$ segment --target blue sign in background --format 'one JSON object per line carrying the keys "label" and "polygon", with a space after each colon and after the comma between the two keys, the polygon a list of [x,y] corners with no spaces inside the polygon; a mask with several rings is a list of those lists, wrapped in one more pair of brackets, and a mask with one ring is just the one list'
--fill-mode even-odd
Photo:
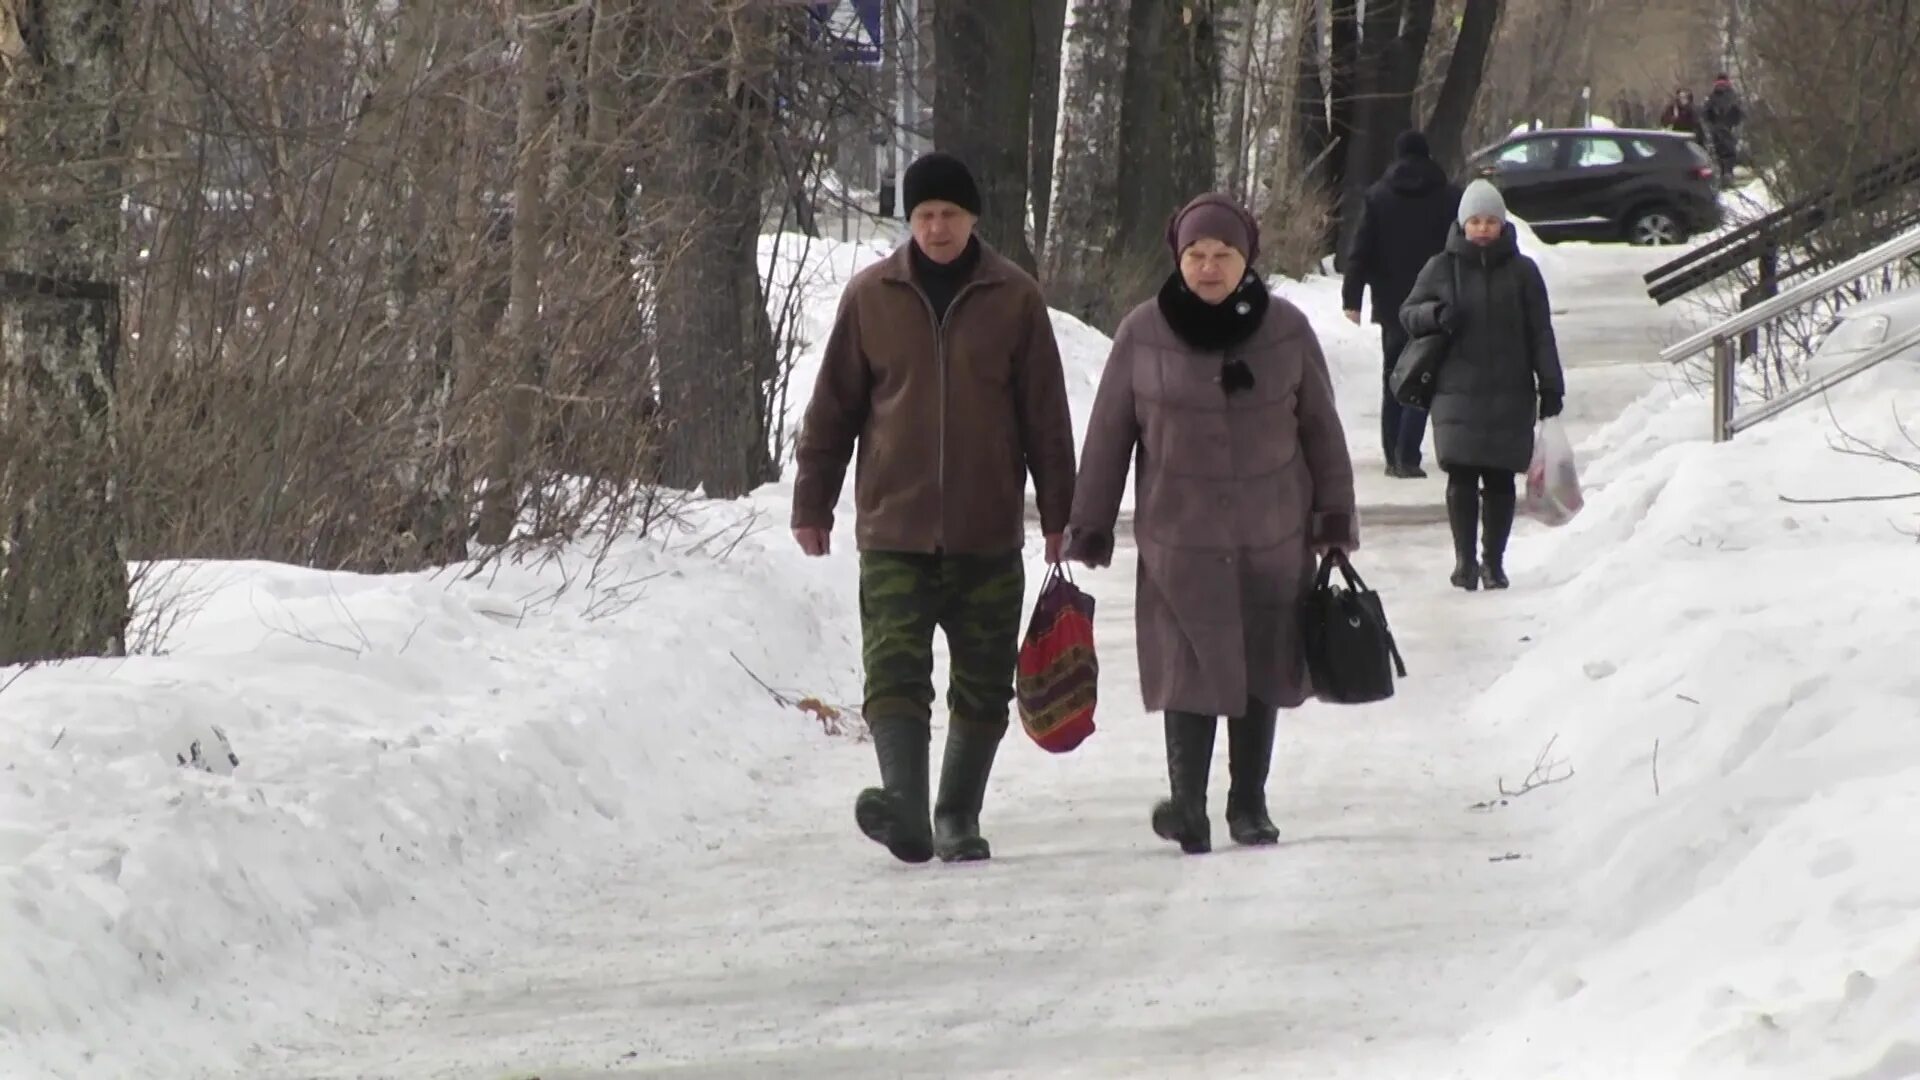
{"label": "blue sign in background", "polygon": [[883,11],[886,0],[826,0],[810,5],[809,9],[814,21],[813,36],[817,40],[826,29],[835,11],[849,2],[866,33],[866,42],[843,41],[840,59],[861,62],[874,63],[879,61],[881,52],[885,45]]}

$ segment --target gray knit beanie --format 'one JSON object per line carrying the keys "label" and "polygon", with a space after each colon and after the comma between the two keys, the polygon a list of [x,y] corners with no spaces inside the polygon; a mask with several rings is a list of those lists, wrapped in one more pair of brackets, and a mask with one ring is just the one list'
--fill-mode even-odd
{"label": "gray knit beanie", "polygon": [[1508,217],[1508,210],[1501,192],[1485,178],[1473,181],[1463,192],[1456,220],[1463,226],[1473,217],[1493,217],[1505,222]]}

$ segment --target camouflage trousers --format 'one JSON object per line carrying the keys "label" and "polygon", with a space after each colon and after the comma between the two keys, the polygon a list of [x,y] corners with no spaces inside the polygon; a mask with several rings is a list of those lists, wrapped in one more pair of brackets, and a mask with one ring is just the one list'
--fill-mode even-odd
{"label": "camouflage trousers", "polygon": [[948,705],[951,716],[970,722],[1005,726],[1013,694],[1025,586],[1023,554],[1017,551],[1001,555],[933,554],[862,551],[859,586],[867,717],[930,719],[933,702],[934,629],[944,631],[950,657]]}

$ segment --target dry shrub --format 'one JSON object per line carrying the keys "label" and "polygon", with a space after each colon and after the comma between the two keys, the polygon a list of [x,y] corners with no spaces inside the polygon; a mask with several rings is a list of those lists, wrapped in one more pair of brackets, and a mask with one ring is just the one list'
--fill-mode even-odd
{"label": "dry shrub", "polygon": [[[446,0],[394,5],[317,5],[298,0],[260,0],[242,5],[144,4],[124,25],[123,180],[127,203],[118,307],[123,331],[110,450],[98,461],[16,417],[0,427],[0,525],[24,508],[55,514],[71,536],[103,535],[121,548],[90,562],[156,568],[184,558],[265,559],[324,569],[403,571],[453,565],[477,573],[499,559],[602,557],[615,538],[649,530],[676,505],[659,480],[733,495],[772,474],[793,318],[769,321],[753,248],[767,209],[804,204],[830,116],[819,111],[823,73],[781,33],[805,23],[805,11],[712,0],[669,7],[642,0],[586,5],[543,0],[507,7]],[[45,544],[10,544],[0,565],[0,623],[82,610],[105,577],[72,559],[56,568]],[[156,648],[171,615],[135,611],[135,639]],[[48,655],[115,651],[95,626]],[[711,461],[722,457],[732,479],[716,489]]]}
{"label": "dry shrub", "polygon": [[1326,238],[1333,219],[1336,198],[1323,187],[1310,181],[1304,174],[1294,173],[1284,178],[1277,190],[1269,189],[1260,212],[1263,270],[1299,280],[1320,271],[1326,255]]}
{"label": "dry shrub", "polygon": [[[1752,152],[1774,195],[1784,203],[1835,184],[1898,155],[1920,152],[1920,111],[1913,106],[1920,93],[1920,18],[1887,0],[1837,0],[1817,5],[1789,0],[1751,0],[1745,40]],[[1887,227],[1920,214],[1920,184],[1901,197],[1834,223],[1812,242],[1815,251],[1848,252],[1884,237]]]}
{"label": "dry shrub", "polygon": [[[131,362],[124,368],[122,418],[135,557],[263,558],[318,567],[379,571],[417,568],[479,555],[469,536],[509,399],[530,388],[536,436],[493,485],[510,489],[517,549],[568,539],[643,502],[651,472],[651,389],[630,231],[614,211],[626,182],[618,146],[585,139],[584,89],[554,94],[564,104],[537,138],[554,166],[537,209],[542,266],[532,340],[516,340],[503,321],[513,297],[515,155],[498,151],[530,140],[516,125],[510,26],[453,4],[420,5],[355,25],[337,10],[284,0],[230,12],[171,8],[152,30],[157,45],[140,133],[146,160],[135,195]],[[525,387],[518,358],[535,354],[539,385]]]}

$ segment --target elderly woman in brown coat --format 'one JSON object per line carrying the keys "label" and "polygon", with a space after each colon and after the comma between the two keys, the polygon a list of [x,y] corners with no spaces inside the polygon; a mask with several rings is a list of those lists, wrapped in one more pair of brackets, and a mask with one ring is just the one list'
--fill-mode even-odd
{"label": "elderly woman in brown coat", "polygon": [[1230,788],[1225,819],[1235,843],[1277,843],[1265,796],[1278,710],[1296,708],[1310,696],[1298,607],[1311,586],[1316,554],[1358,547],[1353,472],[1322,349],[1304,314],[1270,292],[1250,265],[1258,256],[1258,227],[1229,197],[1207,194],[1191,202],[1170,222],[1168,239],[1178,266],[1155,297],[1132,311],[1117,331],[1089,423],[1066,545],[1066,557],[1096,567],[1110,564],[1121,498],[1131,463],[1138,461],[1134,531],[1138,552],[1136,622],[1141,683],[1146,707],[1163,715],[1171,796],[1153,809],[1154,832],[1192,854],[1212,849],[1205,798],[1218,718],[1228,716]]}

